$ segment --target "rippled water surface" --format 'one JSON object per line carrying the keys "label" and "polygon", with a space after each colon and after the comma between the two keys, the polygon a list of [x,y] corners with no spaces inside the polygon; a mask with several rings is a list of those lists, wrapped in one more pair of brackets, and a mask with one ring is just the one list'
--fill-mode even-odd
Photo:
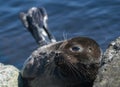
{"label": "rippled water surface", "polygon": [[64,35],[67,35],[67,38],[69,38],[77,36],[88,36],[94,39],[100,44],[101,48],[105,51],[105,50],[110,42],[119,36],[120,36],[120,0],[62,0],[64,1],[56,0],[23,0],[10,0],[4,1],[6,0],[1,0],[0,3],[0,62],[7,64],[11,64],[17,66],[15,67],[21,68],[23,63],[26,59],[31,53],[31,52],[35,50],[38,46],[35,41],[31,35],[23,26],[19,19],[19,14],[21,11],[25,11],[30,8],[34,6],[45,7],[48,13],[49,17],[48,23],[50,31],[51,31],[56,38],[58,40],[62,40]]}

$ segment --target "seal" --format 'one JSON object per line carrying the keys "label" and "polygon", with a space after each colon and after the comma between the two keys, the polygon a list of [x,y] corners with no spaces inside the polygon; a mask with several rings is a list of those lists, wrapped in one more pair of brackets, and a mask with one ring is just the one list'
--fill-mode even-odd
{"label": "seal", "polygon": [[[101,50],[97,42],[94,40],[90,38],[86,37],[77,37],[70,39],[62,41],[58,41],[58,43],[53,36],[48,32],[45,20],[43,13],[45,13],[43,9],[33,7],[35,8],[30,9],[27,14],[23,13],[21,14],[21,18],[25,26],[31,33],[36,40],[36,42],[42,47],[40,47],[36,50],[30,56],[25,62],[21,71],[22,78],[24,79],[25,87],[92,87],[94,81],[96,77],[96,75],[100,66],[101,58]],[[43,32],[38,32],[41,31]],[[48,43],[47,41],[48,39]]]}
{"label": "seal", "polygon": [[34,52],[33,53],[27,60],[22,70],[22,77],[28,81],[29,87],[92,87],[92,85],[98,71],[99,66],[101,58],[101,51],[99,45],[93,40],[89,38],[85,37],[75,37],[77,38],[72,38],[72,39],[60,42],[59,42],[41,47]]}

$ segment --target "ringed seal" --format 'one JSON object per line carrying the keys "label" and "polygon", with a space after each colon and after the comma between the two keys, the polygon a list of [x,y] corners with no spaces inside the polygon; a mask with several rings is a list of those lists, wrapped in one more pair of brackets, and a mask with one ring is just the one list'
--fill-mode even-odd
{"label": "ringed seal", "polygon": [[[27,15],[26,14],[22,14],[21,18],[23,22],[24,25],[28,25],[25,27],[28,28],[31,33],[38,43],[39,44],[41,44],[41,39],[44,44],[40,45],[41,47],[34,51],[30,57],[26,60],[23,67],[21,71],[21,74],[23,78],[25,83],[25,87],[92,87],[93,81],[95,80],[98,69],[100,67],[101,57],[101,50],[97,42],[90,38],[86,37],[77,37],[70,39],[56,42],[55,37],[54,39],[52,35],[50,35],[46,27],[46,23],[45,22],[41,22],[41,20],[44,21],[44,15],[41,16],[40,12],[42,13],[41,9],[36,8],[34,9],[30,9]],[[49,43],[50,44],[46,43],[46,40],[44,37],[48,38],[49,39]],[[46,36],[43,32],[39,32],[41,30],[46,32]],[[36,37],[36,33],[34,32],[38,32]],[[37,16],[35,15],[36,13],[37,15]]]}

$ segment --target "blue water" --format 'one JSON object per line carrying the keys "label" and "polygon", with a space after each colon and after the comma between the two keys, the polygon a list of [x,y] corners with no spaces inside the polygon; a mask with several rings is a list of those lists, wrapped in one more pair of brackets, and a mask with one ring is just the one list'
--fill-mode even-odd
{"label": "blue water", "polygon": [[65,38],[69,38],[77,36],[87,36],[92,38],[96,40],[100,45],[104,52],[110,42],[120,36],[120,0],[60,0],[25,0],[27,1],[19,0],[10,0],[4,1],[6,0],[1,0],[0,3],[0,62],[4,63],[5,64],[10,64],[14,65],[19,68],[21,68],[24,62],[31,53],[33,51],[39,46],[37,44],[31,35],[23,26],[20,20],[19,19],[19,14],[21,11],[25,11],[30,8],[34,6],[45,7],[48,13],[49,17],[48,23],[50,31],[51,31],[58,41],[59,40],[64,40],[63,36],[68,36]]}

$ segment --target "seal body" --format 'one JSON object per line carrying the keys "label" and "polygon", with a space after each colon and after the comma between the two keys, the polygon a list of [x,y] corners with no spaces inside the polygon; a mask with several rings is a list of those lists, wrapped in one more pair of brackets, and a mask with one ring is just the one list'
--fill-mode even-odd
{"label": "seal body", "polygon": [[24,87],[92,87],[93,82],[96,77],[98,70],[101,58],[101,51],[99,45],[92,39],[85,37],[77,37],[71,39],[59,42],[49,44],[39,48],[35,51],[34,51],[30,57],[26,60],[21,72],[23,78],[26,82],[27,86]]}

